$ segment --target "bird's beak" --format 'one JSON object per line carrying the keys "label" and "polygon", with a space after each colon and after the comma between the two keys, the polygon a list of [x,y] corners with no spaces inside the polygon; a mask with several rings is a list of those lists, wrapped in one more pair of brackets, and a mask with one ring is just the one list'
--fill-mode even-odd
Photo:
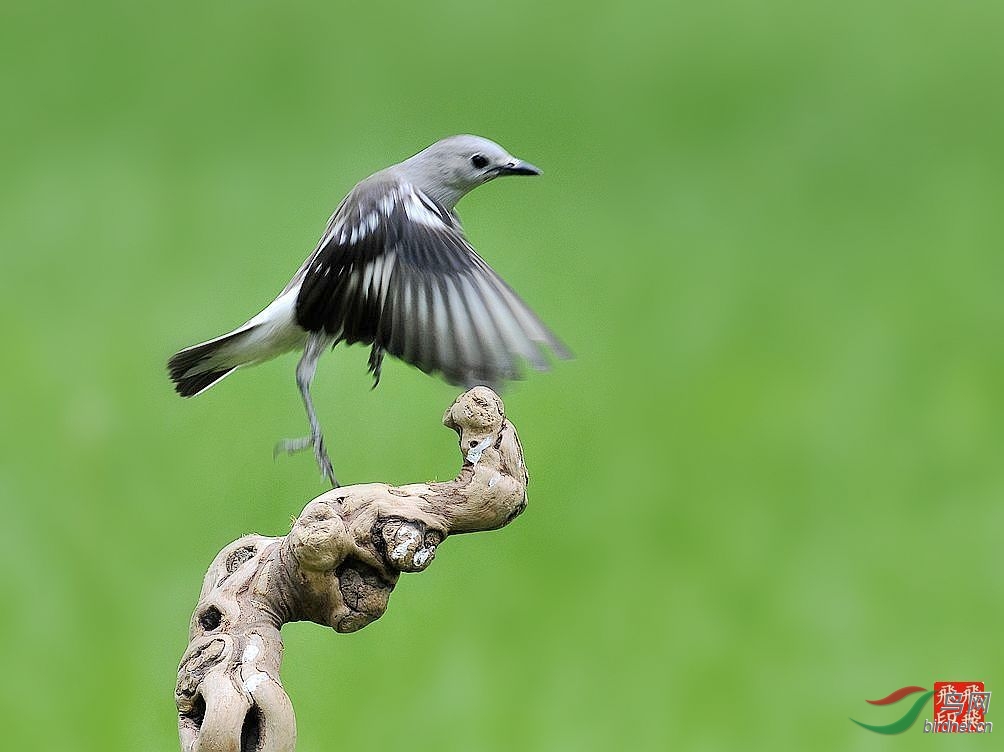
{"label": "bird's beak", "polygon": [[498,172],[499,175],[541,175],[541,170],[530,163],[519,160],[515,160],[499,167]]}

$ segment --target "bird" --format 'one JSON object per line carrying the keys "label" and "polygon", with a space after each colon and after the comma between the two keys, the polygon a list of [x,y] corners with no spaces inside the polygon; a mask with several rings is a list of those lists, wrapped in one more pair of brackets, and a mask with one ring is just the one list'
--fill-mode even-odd
{"label": "bird", "polygon": [[470,191],[501,176],[537,176],[542,172],[485,137],[457,134],[438,141],[413,156],[377,172],[355,185],[333,212],[316,246],[279,294],[262,311],[232,331],[176,352],[168,361],[168,372],[176,390],[183,398],[199,395],[239,368],[259,364],[289,351],[302,351],[296,367],[296,381],[311,430],[307,437],[279,441],[274,455],[312,449],[321,474],[334,487],[339,487],[310,390],[321,353],[342,343],[370,345],[368,369],[378,386],[385,353],[465,389],[479,384],[498,389],[503,382],[521,378],[526,363],[540,372],[550,368],[550,357],[569,359],[570,351],[519,296],[480,256],[467,239],[454,206]]}

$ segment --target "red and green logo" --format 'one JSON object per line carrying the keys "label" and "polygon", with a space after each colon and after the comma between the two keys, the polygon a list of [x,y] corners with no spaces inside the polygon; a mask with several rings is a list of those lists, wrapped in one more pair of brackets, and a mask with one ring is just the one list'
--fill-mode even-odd
{"label": "red and green logo", "polygon": [[906,697],[921,693],[902,717],[895,722],[884,725],[871,725],[851,718],[853,722],[866,729],[881,734],[898,734],[911,727],[920,715],[929,699],[934,698],[933,719],[925,719],[923,731],[927,733],[981,733],[992,732],[992,723],[984,719],[988,709],[991,693],[986,691],[984,682],[935,682],[933,691],[919,686],[903,687],[878,700],[867,700],[869,704],[883,706],[895,704]]}

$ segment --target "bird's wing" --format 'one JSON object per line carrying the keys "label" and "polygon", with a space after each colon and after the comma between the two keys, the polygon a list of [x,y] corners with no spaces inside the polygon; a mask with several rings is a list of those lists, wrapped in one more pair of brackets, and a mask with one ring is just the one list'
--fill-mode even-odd
{"label": "bird's wing", "polygon": [[409,184],[389,180],[357,187],[335,212],[317,248],[293,281],[301,280],[295,308],[298,324],[311,331],[325,331],[338,340],[374,344],[374,351],[384,350],[428,373],[439,372],[449,381],[456,384],[491,383],[519,377],[522,360],[543,371],[548,367],[544,346],[560,357],[568,357],[568,351],[534,313],[473,249],[452,212]]}

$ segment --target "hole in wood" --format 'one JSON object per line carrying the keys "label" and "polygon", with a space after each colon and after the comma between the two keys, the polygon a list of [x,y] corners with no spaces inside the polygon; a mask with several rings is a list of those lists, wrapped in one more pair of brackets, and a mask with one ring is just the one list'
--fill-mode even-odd
{"label": "hole in wood", "polygon": [[252,705],[249,709],[245,716],[241,732],[240,748],[240,752],[256,752],[260,749],[261,735],[261,713],[257,705]]}
{"label": "hole in wood", "polygon": [[210,606],[202,612],[199,618],[200,625],[207,631],[212,631],[219,627],[222,621],[222,614],[218,608],[214,606]]}
{"label": "hole in wood", "polygon": [[202,694],[198,694],[193,698],[191,710],[185,712],[180,715],[193,724],[196,730],[200,730],[204,720],[206,711],[206,704]]}

